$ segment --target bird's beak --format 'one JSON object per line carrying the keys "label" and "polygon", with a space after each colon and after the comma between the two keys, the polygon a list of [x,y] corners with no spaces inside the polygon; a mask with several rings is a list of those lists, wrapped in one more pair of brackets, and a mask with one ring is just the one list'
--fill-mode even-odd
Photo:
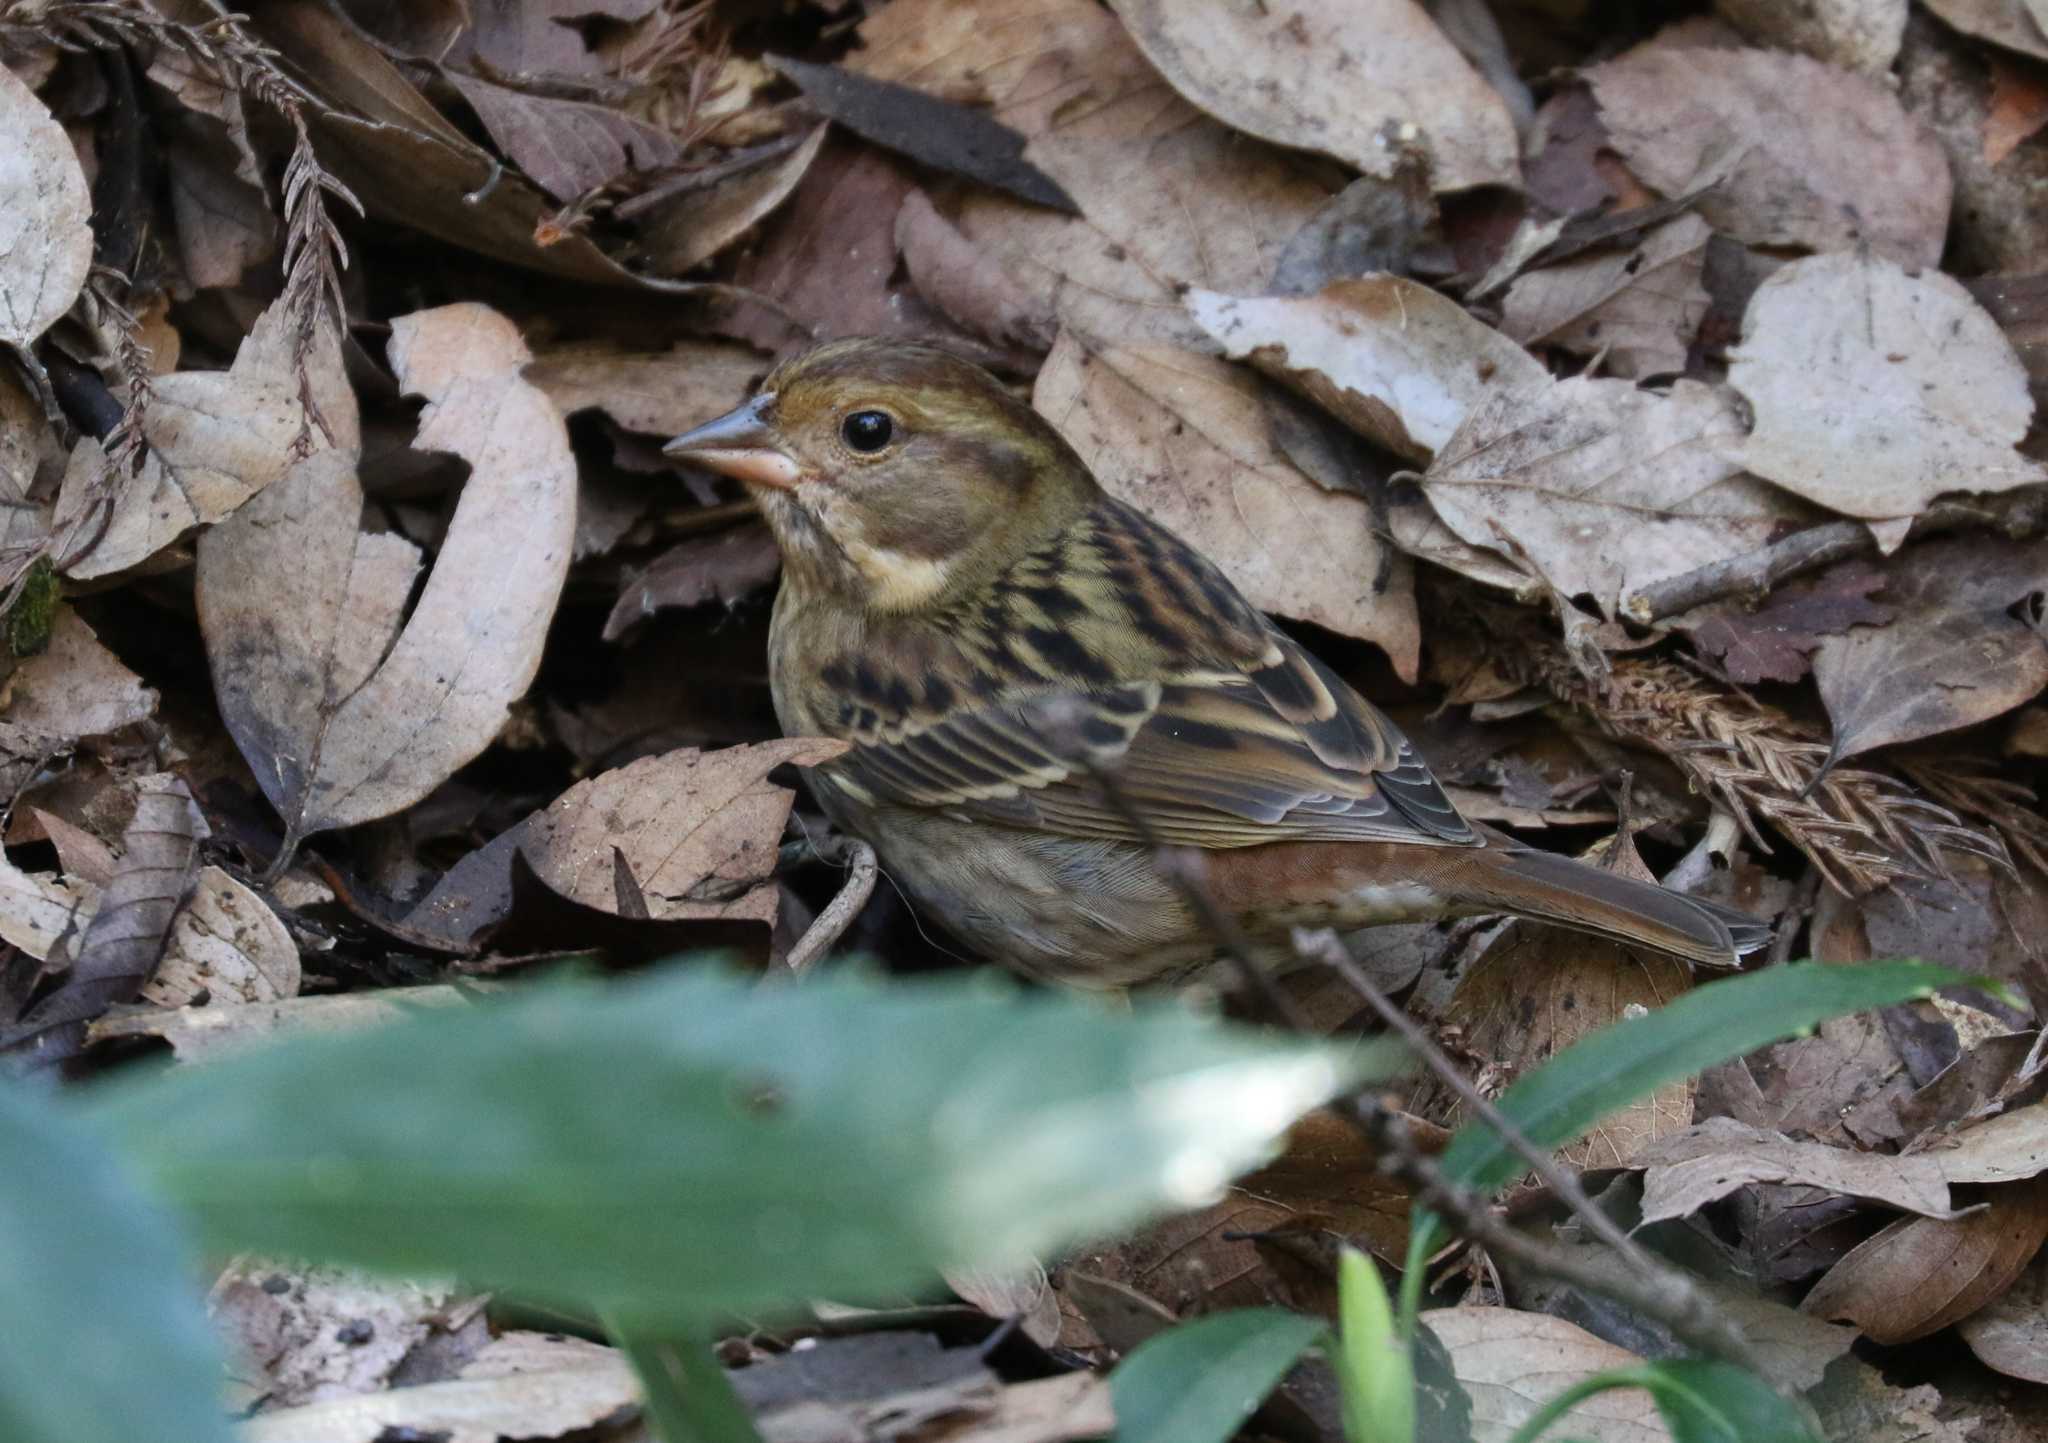
{"label": "bird's beak", "polygon": [[804,474],[799,464],[781,448],[766,417],[775,400],[772,393],[762,393],[741,406],[666,443],[663,454],[751,484],[783,490],[793,489]]}

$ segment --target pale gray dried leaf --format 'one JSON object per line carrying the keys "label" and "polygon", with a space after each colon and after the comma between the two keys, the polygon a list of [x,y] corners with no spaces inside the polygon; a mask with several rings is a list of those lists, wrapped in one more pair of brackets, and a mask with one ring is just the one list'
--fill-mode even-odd
{"label": "pale gray dried leaf", "polygon": [[257,894],[216,866],[202,868],[189,900],[173,924],[160,966],[139,992],[142,1000],[160,1007],[173,1008],[200,1005],[225,1007],[274,1002],[298,995],[301,982],[300,955],[290,933],[274,911]]}
{"label": "pale gray dried leaf", "polygon": [[109,734],[154,715],[159,695],[108,650],[74,609],[65,605],[54,620],[46,650],[22,660],[0,685],[0,719],[30,732],[72,740]]}
{"label": "pale gray dried leaf", "polygon": [[545,392],[565,416],[592,409],[600,410],[628,431],[667,438],[678,435],[741,404],[769,368],[770,358],[750,347],[730,342],[695,338],[676,341],[667,352],[628,351],[611,342],[596,341],[543,349],[525,366],[525,380]]}
{"label": "pale gray dried leaf", "polygon": [[[220,521],[287,473],[303,431],[317,447],[324,439],[318,426],[307,431],[294,360],[294,320],[282,300],[266,308],[242,343],[228,372],[183,371],[156,379],[144,417],[147,457],[139,472],[105,475],[103,465],[72,465],[57,503],[56,526],[72,534],[58,567],[72,578],[91,579],[124,570],[149,558],[194,527]],[[325,417],[330,397],[346,391],[337,349],[327,346],[310,369],[315,400]],[[336,437],[338,444],[353,443],[353,408],[346,408]],[[91,522],[103,497],[110,496],[112,510],[103,530]]]}
{"label": "pale gray dried leaf", "polygon": [[1332,282],[1315,295],[1303,297],[1234,297],[1196,289],[1187,296],[1188,311],[1228,356],[1248,361],[1313,399],[1363,435],[1408,458],[1425,462],[1448,440],[1472,410],[1495,393],[1547,388],[1550,374],[1526,350],[1433,289],[1400,276],[1376,275]]}
{"label": "pale gray dried leaf", "polygon": [[1413,678],[1420,646],[1411,571],[1381,539],[1370,506],[1360,497],[1326,491],[1297,470],[1275,446],[1256,377],[1220,359],[1161,346],[1129,346],[1090,351],[1070,333],[1063,333],[1036,380],[1032,404],[1063,433],[1107,490],[1161,522],[1202,551],[1260,608],[1374,642],[1387,652],[1401,676]]}
{"label": "pale gray dried leaf", "polygon": [[1741,454],[1750,470],[1838,512],[1875,521],[1912,518],[1945,491],[1998,492],[2048,479],[2048,470],[2016,451],[2034,413],[2025,370],[1999,326],[1956,280],[1931,270],[1913,277],[1886,260],[1846,253],[1808,258],[1786,266],[1757,288],[1744,317],[1742,343],[1733,351],[1729,382],[1749,400],[1756,424]]}
{"label": "pale gray dried leaf", "polygon": [[476,76],[450,70],[445,75],[475,111],[496,144],[513,164],[560,202],[568,203],[631,172],[652,170],[673,163],[682,153],[674,135],[609,106],[544,94],[532,94]]}
{"label": "pale gray dried leaf", "polygon": [[1618,381],[1572,377],[1542,391],[1499,393],[1472,412],[1423,478],[1424,492],[1445,524],[1466,544],[1497,552],[1567,596],[1591,594],[1605,615],[1616,616],[1626,597],[1652,583],[1753,549],[1769,541],[1780,525],[1802,514],[1796,502],[1744,473],[1734,454],[1742,439],[1742,421],[1727,393],[1684,380],[1663,396]]}
{"label": "pale gray dried leaf", "polygon": [[25,872],[0,852],[0,939],[40,962],[48,959],[61,940],[81,932],[97,906],[100,888],[84,878]]}
{"label": "pale gray dried leaf", "polygon": [[1826,62],[1875,76],[1884,76],[1898,55],[1907,17],[1909,0],[1801,0],[1791,5],[1781,0],[1715,0],[1718,13],[1752,39],[1776,48],[1798,51]]}
{"label": "pale gray dried leaf", "polygon": [[1091,0],[1045,0],[1026,11],[999,0],[899,0],[862,21],[863,48],[848,59],[857,70],[952,97],[987,95],[996,117],[1028,137],[1025,155],[1079,204],[1083,217],[1066,216],[986,191],[968,193],[949,214],[955,225],[1033,293],[1036,303],[1085,336],[1131,343],[1158,339],[1205,345],[1181,304],[1180,291],[1190,285],[1251,295],[1263,289],[1288,241],[1333,189],[1288,156],[1219,125],[1185,102],[1150,68],[1114,15]]}
{"label": "pale gray dried leaf", "polygon": [[529,356],[512,323],[484,306],[465,303],[397,318],[390,354],[401,385],[429,400],[415,447],[463,455],[473,469],[418,604],[394,642],[389,638],[411,587],[416,559],[403,539],[358,534],[362,502],[352,450],[314,453],[253,510],[201,539],[199,609],[224,718],[259,782],[295,837],[384,816],[413,803],[490,744],[532,677],[567,567],[574,526],[575,469],[562,419],[547,397],[519,376]]}
{"label": "pale gray dried leaf", "polygon": [[118,1037],[150,1037],[164,1040],[182,1062],[197,1061],[289,1034],[331,1032],[398,1022],[427,1008],[465,1007],[504,984],[471,978],[459,986],[444,984],[337,994],[318,994],[224,1008],[130,1008],[114,1010],[90,1025],[89,1040],[95,1042]]}
{"label": "pale gray dried leaf", "polygon": [[[1642,1359],[1562,1318],[1502,1307],[1461,1306],[1427,1310],[1421,1320],[1449,1354],[1452,1370],[1471,1400],[1474,1443],[1505,1443],[1543,1404],[1574,1382],[1609,1369],[1637,1366]],[[1639,1390],[1623,1389],[1598,1393],[1570,1411],[1564,1424],[1569,1436],[1597,1443],[1673,1443],[1650,1395]]]}
{"label": "pale gray dried leaf", "polygon": [[2004,1295],[1959,1324],[1958,1334],[1982,1363],[2003,1374],[2038,1384],[2048,1384],[2048,1253],[2036,1259]]}
{"label": "pale gray dried leaf", "polygon": [[85,1038],[85,1024],[114,1004],[132,1000],[154,971],[163,952],[174,917],[193,884],[197,872],[199,840],[208,832],[183,780],[169,774],[152,774],[136,779],[136,812],[124,835],[119,864],[78,940],[62,983],[0,1037],[0,1047],[20,1047],[32,1065],[48,1065],[74,1054]]}
{"label": "pale gray dried leaf", "polygon": [[27,347],[69,310],[83,286],[92,260],[91,200],[85,176],[68,134],[23,80],[0,65],[0,132],[8,141],[0,150],[0,343]]}
{"label": "pale gray dried leaf", "polygon": [[1649,231],[1632,247],[1583,255],[1519,275],[1503,298],[1502,332],[1526,344],[1551,343],[1581,356],[1605,352],[1607,371],[1630,379],[1682,371],[1711,299],[1701,280],[1711,228],[1695,214],[1686,214]]}
{"label": "pale gray dried leaf", "polygon": [[2039,59],[2048,60],[2048,29],[2029,8],[2030,0],[1923,0],[1927,8],[1946,23],[1967,34]]}
{"label": "pale gray dried leaf", "polygon": [[1116,9],[1149,61],[1191,102],[1234,128],[1275,143],[1328,154],[1371,176],[1390,177],[1397,163],[1398,144],[1417,131],[1432,160],[1432,182],[1441,191],[1519,182],[1515,121],[1501,95],[1481,76],[1415,0],[1356,0],[1346,5],[1301,7],[1175,4],[1170,0],[1123,0]]}
{"label": "pale gray dried leaf", "polygon": [[652,920],[774,920],[777,891],[770,878],[794,793],[765,779],[779,765],[815,766],[844,752],[844,742],[795,738],[703,752],[691,747],[640,760],[580,783],[520,824],[518,850],[549,888],[587,907],[623,916],[617,867],[625,866]]}
{"label": "pale gray dried leaf", "polygon": [[1980,722],[2014,708],[2048,685],[2048,640],[2037,627],[2009,614],[2015,604],[2048,590],[2048,541],[2012,542],[1997,537],[1935,540],[1906,549],[1887,565],[1883,600],[1898,613],[1887,626],[1854,628],[1823,640],[1813,659],[1813,671],[1834,728],[1834,754],[1838,760],[1878,747],[1931,736]]}
{"label": "pale gray dried leaf", "polygon": [[1793,53],[1652,43],[1587,71],[1613,144],[1637,177],[1666,196],[1684,192],[1720,157],[1736,155],[1732,170],[1697,202],[1701,214],[1716,228],[1748,244],[1800,246],[1824,252],[1860,248],[1909,266],[1934,266],[1940,258],[1948,226],[1950,188],[1948,164],[1935,139],[1905,113],[1894,93],[1872,79]]}

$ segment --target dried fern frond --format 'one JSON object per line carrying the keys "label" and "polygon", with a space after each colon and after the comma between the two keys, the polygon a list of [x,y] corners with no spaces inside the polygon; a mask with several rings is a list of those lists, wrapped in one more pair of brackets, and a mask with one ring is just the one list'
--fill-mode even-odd
{"label": "dried fern frond", "polygon": [[1664,659],[1616,658],[1604,679],[1588,679],[1554,645],[1532,642],[1503,649],[1502,665],[1586,713],[1610,736],[1661,752],[1684,772],[1693,788],[1726,806],[1760,850],[1770,851],[1757,822],[1767,823],[1805,853],[1829,885],[1856,896],[1903,877],[1947,877],[1944,850],[1979,855],[2008,870],[2013,865],[1999,836],[1969,826],[1950,809],[1921,796],[1899,778],[1865,768],[1827,768],[1829,747],[1798,719],[1746,697],[1714,687],[1689,670]]}

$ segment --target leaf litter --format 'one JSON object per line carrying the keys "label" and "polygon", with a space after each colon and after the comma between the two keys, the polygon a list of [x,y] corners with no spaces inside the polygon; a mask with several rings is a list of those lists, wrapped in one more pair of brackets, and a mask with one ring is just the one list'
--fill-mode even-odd
{"label": "leaf litter", "polygon": [[[146,1040],[196,1060],[264,1038],[451,1005],[570,950],[618,967],[713,943],[773,971],[839,891],[844,853],[799,780],[836,745],[778,736],[763,661],[776,555],[730,482],[665,474],[658,443],[732,407],[805,339],[881,333],[954,348],[1029,396],[1117,494],[1183,532],[1342,676],[1393,709],[1470,811],[1552,849],[1616,846],[1671,880],[1770,914],[1783,957],[1935,956],[2007,983],[2027,1008],[1978,992],[1836,1021],[1616,1115],[1566,1161],[1623,1170],[1657,1226],[1804,1299],[1797,1389],[1846,1437],[1960,1437],[1962,1403],[1839,1354],[1852,1333],[1901,1349],[1953,1327],[1984,1375],[2039,1379],[2041,934],[2048,509],[2038,187],[2048,168],[2040,7],[2014,0],[1723,2],[1690,22],[1523,6],[1502,26],[1457,5],[1213,8],[1059,0],[809,0],[738,23],[726,4],[263,5],[246,21],[195,26],[136,5],[0,5],[0,338],[0,775],[11,807],[0,863],[0,1034],[16,1067],[109,1068]],[[957,1279],[981,1328],[1013,1315],[1030,1346],[1098,1364],[1174,1320],[1245,1303],[1331,1312],[1333,1235],[1400,1261],[1410,1200],[1327,1115],[1210,1206],[1011,1276]],[[507,1332],[471,1357],[392,1370],[410,1321],[369,1349],[257,1349],[254,1436],[369,1438],[380,1429],[617,1434],[631,1375],[612,1351]],[[1662,1005],[1694,980],[1660,959],[1525,924],[1392,929],[1360,939],[1369,966],[1495,1091],[1592,1026]],[[918,1323],[869,1321],[897,1359],[867,1394],[845,1337],[779,1401],[748,1392],[769,1438],[915,1415],[930,1439],[1048,1443],[1107,1431],[1100,1377],[945,1357]],[[1639,1357],[1639,1336],[1585,1332],[1586,1298],[1545,1293],[1479,1259],[1445,1283],[1436,1336],[1474,1402],[1503,1428],[1571,1377]],[[960,965],[938,919],[913,916],[885,884],[830,951],[906,972]],[[92,60],[135,57],[162,182],[139,180],[135,127]],[[247,1271],[222,1282],[280,1339],[348,1325],[333,1309],[285,1318]],[[1589,1437],[1659,1437],[1641,1396],[1572,1419]],[[741,1380],[810,1356],[761,1337],[729,1344]],[[1335,1437],[1299,1378],[1278,1399],[1296,1437]],[[1299,982],[1316,1016],[1353,1030],[1351,993]],[[1420,1089],[1399,1099],[1426,1140],[1443,1102]]]}

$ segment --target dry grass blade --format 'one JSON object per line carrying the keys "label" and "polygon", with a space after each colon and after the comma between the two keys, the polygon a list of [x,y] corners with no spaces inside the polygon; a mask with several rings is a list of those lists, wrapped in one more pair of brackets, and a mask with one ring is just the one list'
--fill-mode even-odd
{"label": "dry grass blade", "polygon": [[1757,824],[1767,822],[1802,851],[1829,884],[1850,895],[1861,895],[1902,877],[1946,877],[1945,850],[1977,855],[2010,869],[2007,848],[1998,835],[1968,826],[1956,813],[1919,795],[1904,781],[1869,769],[1828,767],[1829,748],[1813,731],[1783,712],[1711,685],[1677,663],[1655,659],[1616,659],[1605,679],[1595,682],[1578,673],[1561,649],[1544,643],[1500,648],[1501,662],[1587,714],[1613,737],[1661,752],[1682,770],[1696,789],[1726,806],[1761,850],[1770,851]]}
{"label": "dry grass blade", "polygon": [[1910,757],[1898,760],[1898,769],[1919,791],[1960,815],[1980,821],[2001,839],[2010,853],[2023,859],[2048,876],[2048,821],[2035,790],[2023,783],[1995,774],[1989,761],[1973,758]]}

